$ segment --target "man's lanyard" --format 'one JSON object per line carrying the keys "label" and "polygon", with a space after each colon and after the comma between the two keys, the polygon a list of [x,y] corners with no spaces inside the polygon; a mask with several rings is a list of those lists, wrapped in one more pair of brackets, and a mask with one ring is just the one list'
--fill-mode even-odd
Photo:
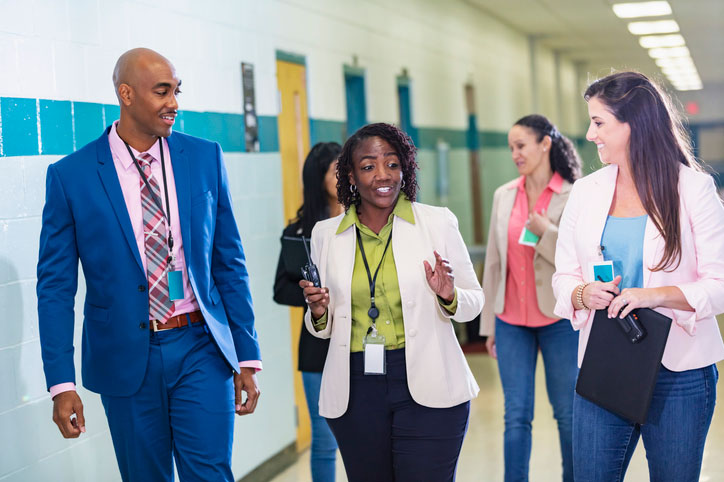
{"label": "man's lanyard", "polygon": [[170,207],[165,166],[164,151],[161,138],[159,136],[159,144],[163,181],[166,205],[166,211],[164,211],[161,201],[155,193],[150,184],[139,163],[133,154],[129,145],[124,140],[124,143],[138,171],[141,178],[144,182],[154,202],[166,220],[168,249],[169,255],[166,262],[171,263],[173,260],[173,248],[174,244],[171,227]]}
{"label": "man's lanyard", "polygon": [[379,315],[379,311],[375,304],[375,293],[376,279],[381,266],[384,260],[385,255],[390,243],[392,236],[392,230],[391,230],[380,261],[375,271],[374,276],[372,276],[366,257],[361,237],[360,231],[357,227],[355,230],[359,247],[367,274],[370,291],[370,307],[368,311],[368,314],[372,321],[372,325],[368,330],[368,334],[373,331],[375,325],[376,319]]}

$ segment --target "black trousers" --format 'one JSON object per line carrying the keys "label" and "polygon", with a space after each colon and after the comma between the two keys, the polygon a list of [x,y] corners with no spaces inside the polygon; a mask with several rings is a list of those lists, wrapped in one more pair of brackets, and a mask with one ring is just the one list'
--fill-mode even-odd
{"label": "black trousers", "polygon": [[386,375],[363,375],[363,353],[352,353],[350,361],[350,397],[347,411],[342,417],[327,421],[337,440],[349,482],[442,482],[454,480],[457,462],[467,427],[470,405],[470,401],[450,408],[431,408],[422,406],[414,401],[408,389],[404,349],[386,351]]}

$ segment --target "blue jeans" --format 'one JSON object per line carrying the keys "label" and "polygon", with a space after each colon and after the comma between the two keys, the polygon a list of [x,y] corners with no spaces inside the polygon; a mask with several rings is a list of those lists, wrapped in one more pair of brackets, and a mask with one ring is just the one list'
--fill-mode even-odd
{"label": "blue jeans", "polygon": [[311,423],[312,442],[311,447],[311,470],[313,482],[335,482],[337,442],[325,419],[319,415],[318,407],[322,372],[301,372]]}
{"label": "blue jeans", "polygon": [[505,429],[504,436],[505,482],[527,481],[532,442],[531,429],[534,412],[536,363],[539,349],[542,353],[545,371],[547,393],[557,422],[561,449],[564,481],[573,481],[572,434],[573,399],[577,369],[577,357],[578,335],[572,328],[569,321],[564,319],[547,326],[535,328],[513,325],[496,318],[495,340],[498,359],[498,365],[505,401]]}
{"label": "blue jeans", "polygon": [[574,402],[574,469],[576,482],[595,482],[623,481],[625,473],[638,441],[639,437],[643,438],[649,468],[650,480],[654,482],[695,482],[699,480],[705,440],[712,419],[716,398],[717,368],[713,365],[702,368],[680,372],[673,372],[661,366],[646,424],[642,425],[631,423],[587,400],[576,394]]}

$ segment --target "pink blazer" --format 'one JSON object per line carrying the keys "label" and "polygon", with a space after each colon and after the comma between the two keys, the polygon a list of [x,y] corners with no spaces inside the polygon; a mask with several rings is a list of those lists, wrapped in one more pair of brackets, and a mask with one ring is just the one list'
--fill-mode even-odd
{"label": "pink blazer", "polygon": [[[659,308],[655,310],[673,319],[662,362],[665,367],[673,371],[681,371],[703,367],[724,359],[724,345],[715,316],[724,312],[724,208],[710,176],[682,165],[679,177],[679,187],[681,210],[682,256],[680,265],[672,272],[649,270],[660,261],[664,248],[664,241],[651,220],[646,222],[643,251],[643,284],[645,288],[678,286],[695,312]],[[580,330],[578,362],[580,367],[590,331],[593,312],[586,310],[574,310],[570,295],[580,283],[592,281],[588,274],[589,263],[604,260],[599,245],[614,193],[618,169],[616,165],[609,165],[575,183],[561,220],[555,258],[556,269],[552,281],[556,304],[554,311],[560,317],[570,319],[574,329]]]}

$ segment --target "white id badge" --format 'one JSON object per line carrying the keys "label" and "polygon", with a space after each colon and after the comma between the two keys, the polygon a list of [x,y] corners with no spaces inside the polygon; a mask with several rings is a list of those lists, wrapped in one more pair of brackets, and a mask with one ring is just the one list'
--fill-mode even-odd
{"label": "white id badge", "polygon": [[366,335],[363,342],[364,348],[364,375],[382,375],[386,374],[385,357],[385,338],[374,329],[370,334]]}

